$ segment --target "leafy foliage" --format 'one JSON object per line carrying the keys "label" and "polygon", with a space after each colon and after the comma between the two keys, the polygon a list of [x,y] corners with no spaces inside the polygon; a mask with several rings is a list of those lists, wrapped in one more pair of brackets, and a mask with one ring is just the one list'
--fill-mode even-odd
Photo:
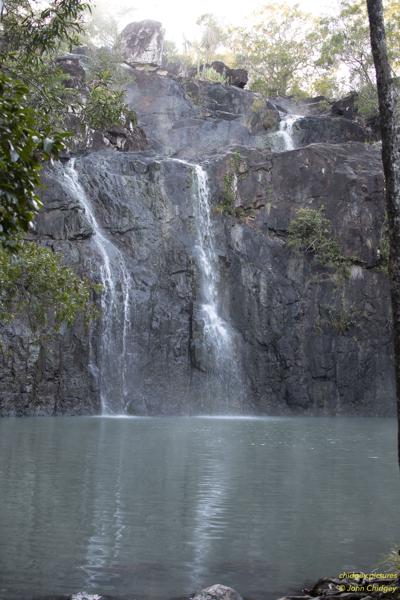
{"label": "leafy foliage", "polygon": [[[321,21],[321,36],[323,40],[320,56],[316,64],[329,70],[333,77],[339,78],[339,70],[342,74],[343,83],[346,88],[356,89],[359,94],[359,112],[367,116],[377,111],[377,99],[374,70],[370,46],[370,41],[366,3],[362,0],[340,0],[340,10],[338,16],[326,18]],[[387,0],[385,7],[388,45],[392,65],[395,70],[400,67],[400,21],[398,17],[400,13],[400,0]]]}
{"label": "leafy foliage", "polygon": [[84,32],[81,40],[86,44],[90,45],[94,44],[108,49],[115,48],[118,44],[119,30],[117,21],[114,16],[115,14],[115,7],[113,7],[113,14],[110,13],[96,3],[91,9],[89,17],[87,19]]}
{"label": "leafy foliage", "polygon": [[2,46],[3,54],[13,52],[21,59],[32,61],[41,57],[45,54],[58,51],[63,44],[73,44],[77,42],[78,36],[83,31],[83,15],[90,7],[89,3],[79,0],[52,0],[47,8],[38,11],[34,10],[33,3],[27,0],[4,0],[1,18],[3,27]]}
{"label": "leafy foliage", "polygon": [[58,328],[63,324],[71,325],[79,314],[84,314],[88,317],[93,316],[91,301],[92,292],[97,288],[88,280],[79,278],[72,269],[61,264],[59,255],[55,254],[51,249],[38,246],[35,242],[24,242],[20,243],[15,253],[11,253],[0,247],[0,320],[6,323],[23,314],[29,318],[31,326],[36,330],[45,330],[48,326]]}
{"label": "leafy foliage", "polygon": [[113,125],[127,125],[136,124],[136,115],[134,111],[130,110],[124,101],[125,92],[123,90],[113,89],[109,84],[111,76],[107,71],[99,74],[99,79],[92,84],[83,111],[83,122],[93,129],[105,129]]}
{"label": "leafy foliage", "polygon": [[46,64],[45,56],[57,51],[63,43],[72,42],[81,30],[80,17],[89,5],[79,0],[53,0],[45,10],[35,11],[30,1],[5,0],[1,13],[1,44],[0,63],[2,70],[0,77],[0,244],[15,247],[15,236],[20,232],[27,232],[40,205],[36,190],[40,180],[40,171],[43,162],[57,156],[67,135],[64,131],[57,131],[49,115],[57,113],[58,104],[52,101],[59,95],[60,81],[54,82],[54,71]]}
{"label": "leafy foliage", "polygon": [[206,13],[201,16],[197,21],[197,23],[202,29],[202,33],[199,48],[199,59],[203,62],[210,63],[215,55],[218,48],[225,40],[225,34],[215,18],[212,14]]}
{"label": "leafy foliage", "polygon": [[81,18],[88,5],[80,0],[53,0],[45,10],[34,10],[34,2],[7,0],[2,4],[0,39],[0,173],[0,319],[8,321],[23,313],[28,316],[32,326],[44,329],[72,323],[78,313],[88,311],[92,287],[86,279],[81,279],[69,268],[62,266],[58,255],[31,242],[21,242],[21,236],[31,228],[34,217],[41,206],[37,193],[43,163],[58,156],[68,135],[65,130],[65,120],[75,98],[64,86],[64,76],[55,61],[55,54],[66,44],[74,43],[82,28]]}
{"label": "leafy foliage", "polygon": [[[208,65],[215,60],[225,60],[225,57],[218,51],[224,46],[227,36],[227,32],[221,26],[216,18],[211,13],[205,13],[197,19],[196,23],[199,28],[199,39],[195,40],[184,39],[183,51],[179,51],[175,44],[167,40],[164,45],[164,57],[168,63],[180,64],[183,73],[187,72],[190,68],[196,68],[198,76],[202,79],[201,65]],[[211,81],[217,81],[223,83],[220,79],[213,79],[206,77]],[[215,77],[212,72],[209,77]]]}
{"label": "leafy foliage", "polygon": [[15,236],[21,231],[26,232],[31,228],[33,219],[41,204],[36,191],[40,181],[40,174],[42,162],[55,156],[63,147],[63,140],[66,134],[58,133],[52,137],[49,130],[39,132],[37,128],[37,114],[32,108],[26,107],[26,96],[28,91],[25,85],[0,73],[0,231],[0,244],[15,247]]}
{"label": "leafy foliage", "polygon": [[235,207],[235,202],[237,195],[238,178],[240,177],[240,169],[242,162],[242,157],[238,151],[232,153],[229,162],[229,170],[224,174],[223,182],[222,201],[216,205],[214,209],[217,214],[220,214],[240,217],[244,211],[241,207]]}
{"label": "leafy foliage", "polygon": [[[75,148],[86,145],[88,128],[105,128],[115,124],[130,126],[136,122],[136,115],[124,102],[124,95],[118,84],[116,74],[121,75],[112,63],[110,52],[92,51],[92,70],[87,85],[81,89],[66,86],[67,75],[61,69],[57,61],[57,53],[68,45],[78,41],[78,36],[83,30],[83,18],[89,7],[88,3],[81,0],[52,0],[47,8],[36,11],[34,1],[5,0],[1,14],[0,50],[0,64],[3,71],[0,76],[0,196],[2,201],[0,209],[0,243],[11,246],[15,243],[13,237],[19,232],[27,232],[40,205],[36,191],[39,181],[41,166],[44,161],[57,157],[68,138]],[[67,129],[73,129],[73,136],[66,133]]]}

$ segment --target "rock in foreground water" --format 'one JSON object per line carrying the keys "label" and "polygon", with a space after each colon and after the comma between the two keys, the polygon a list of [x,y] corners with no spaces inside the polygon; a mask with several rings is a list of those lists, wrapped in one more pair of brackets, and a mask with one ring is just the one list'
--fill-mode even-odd
{"label": "rock in foreground water", "polygon": [[207,588],[206,588],[195,594],[192,600],[243,600],[238,592],[232,588],[220,584],[216,584]]}

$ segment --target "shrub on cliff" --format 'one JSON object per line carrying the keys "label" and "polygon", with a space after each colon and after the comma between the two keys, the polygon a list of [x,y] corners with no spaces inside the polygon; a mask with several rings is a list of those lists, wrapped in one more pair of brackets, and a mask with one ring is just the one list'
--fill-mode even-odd
{"label": "shrub on cliff", "polygon": [[344,258],[341,254],[339,245],[332,232],[330,221],[323,216],[324,211],[323,207],[319,209],[303,208],[299,209],[294,219],[290,222],[288,232],[288,245],[307,254],[312,254],[322,266],[335,266],[342,262]]}
{"label": "shrub on cliff", "polygon": [[48,248],[42,247],[33,242],[24,241],[20,243],[15,252],[11,253],[0,247],[0,320],[4,323],[12,322],[17,317],[23,317],[27,318],[32,329],[43,333],[50,329],[57,329],[63,324],[71,325],[78,315],[84,314],[88,319],[95,314],[91,298],[97,287],[86,278],[80,278],[71,268],[62,265],[60,256]]}

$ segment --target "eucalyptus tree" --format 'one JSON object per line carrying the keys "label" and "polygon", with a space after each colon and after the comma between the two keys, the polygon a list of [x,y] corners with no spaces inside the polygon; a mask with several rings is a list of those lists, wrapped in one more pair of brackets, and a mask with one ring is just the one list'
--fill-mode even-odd
{"label": "eucalyptus tree", "polygon": [[254,17],[253,21],[248,26],[232,28],[227,42],[236,58],[237,65],[249,69],[252,90],[271,95],[286,95],[298,92],[306,87],[309,80],[315,73],[314,63],[317,57],[316,51],[318,44],[318,21],[311,15],[300,10],[298,6],[291,6],[279,3],[271,3],[261,9]]}
{"label": "eucalyptus tree", "polygon": [[[364,0],[340,0],[338,15],[328,17],[321,20],[320,29],[322,39],[321,52],[317,64],[331,72],[338,78],[342,79],[343,88],[351,88],[357,91],[359,95],[359,108],[361,112],[368,115],[374,112],[377,107],[377,98],[373,58],[371,52],[367,8]],[[394,69],[398,69],[400,65],[400,0],[387,0],[385,4],[386,26],[386,33],[388,56]]]}
{"label": "eucalyptus tree", "polygon": [[398,454],[400,467],[400,126],[397,108],[398,95],[395,83],[395,78],[390,61],[386,33],[382,0],[367,0],[370,29],[370,36],[373,60],[375,66],[382,138],[382,158],[386,187],[386,206],[388,221],[390,247],[389,266],[393,319],[396,381],[398,417],[399,426],[398,433]]}

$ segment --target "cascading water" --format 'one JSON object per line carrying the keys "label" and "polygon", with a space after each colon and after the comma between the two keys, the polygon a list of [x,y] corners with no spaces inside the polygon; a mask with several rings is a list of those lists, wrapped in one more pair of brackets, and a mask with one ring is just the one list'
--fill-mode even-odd
{"label": "cascading water", "polygon": [[101,260],[101,264],[99,273],[102,287],[101,298],[101,333],[98,364],[100,391],[102,414],[125,414],[129,391],[126,386],[127,360],[127,337],[131,326],[130,317],[130,297],[131,281],[123,254],[107,237],[97,220],[91,202],[80,181],[79,176],[75,163],[75,159],[71,159],[66,167],[60,167],[62,179],[65,183],[67,190],[83,208],[88,221],[93,229],[93,235],[92,239]]}
{"label": "cascading water", "polygon": [[271,134],[270,137],[272,141],[272,149],[276,152],[283,152],[296,149],[296,144],[293,129],[296,122],[303,117],[302,115],[285,113],[281,114],[281,118],[278,131]]}
{"label": "cascading water", "polygon": [[227,323],[220,317],[218,308],[218,268],[216,251],[214,247],[209,196],[209,189],[207,173],[200,165],[193,165],[195,194],[198,201],[196,205],[197,213],[196,217],[198,237],[197,251],[201,276],[201,285],[203,300],[201,307],[205,326],[205,334],[216,350],[216,358],[221,360],[231,346],[232,342]]}
{"label": "cascading water", "polygon": [[239,408],[242,391],[241,372],[240,364],[235,355],[235,345],[232,329],[220,314],[219,269],[217,253],[214,244],[214,235],[211,216],[210,193],[207,173],[201,165],[187,162],[179,159],[172,159],[189,167],[192,174],[192,183],[197,239],[195,250],[196,257],[200,275],[200,312],[199,317],[203,325],[203,333],[205,348],[205,353],[208,357],[208,362],[211,366],[211,376],[209,380],[208,393],[213,400],[215,409],[230,412]]}

